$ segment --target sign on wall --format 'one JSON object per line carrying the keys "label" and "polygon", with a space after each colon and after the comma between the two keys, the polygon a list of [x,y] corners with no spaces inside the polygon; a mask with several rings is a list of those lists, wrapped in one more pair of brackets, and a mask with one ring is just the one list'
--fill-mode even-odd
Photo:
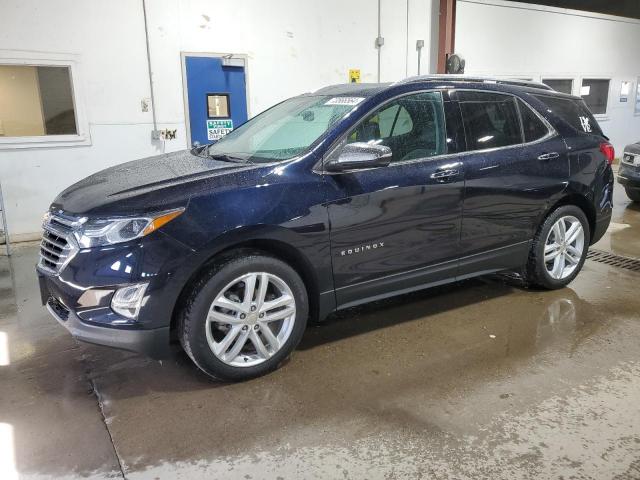
{"label": "sign on wall", "polygon": [[622,81],[621,84],[619,101],[622,103],[628,102],[628,98],[631,92],[633,83],[629,81]]}
{"label": "sign on wall", "polygon": [[208,140],[218,140],[233,130],[233,119],[225,119],[223,120],[207,120],[207,136]]}

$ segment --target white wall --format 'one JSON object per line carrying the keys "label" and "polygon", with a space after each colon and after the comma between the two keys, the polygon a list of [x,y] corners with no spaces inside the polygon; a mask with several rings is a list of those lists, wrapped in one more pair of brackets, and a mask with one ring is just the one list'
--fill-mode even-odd
{"label": "white wall", "polygon": [[[147,2],[151,56],[159,128],[177,128],[178,138],[165,144],[151,140],[152,115],[141,111],[141,100],[150,97],[141,0],[48,0],[0,0],[0,50],[0,61],[13,50],[76,54],[83,98],[77,99],[85,107],[91,144],[78,146],[0,150],[0,180],[3,188],[10,232],[14,240],[38,237],[42,214],[59,191],[81,178],[111,165],[161,152],[186,148],[180,52],[202,52],[248,54],[249,112],[254,115],[282,99],[330,84],[347,82],[348,68],[360,68],[363,82],[377,81],[377,52],[373,44],[377,34],[377,3],[373,0],[325,0],[321,2],[302,2],[298,0],[155,0]],[[382,51],[381,81],[397,80],[416,73],[416,39],[424,39],[426,43],[422,53],[422,72],[426,72],[433,61],[429,46],[432,30],[434,0],[382,0],[381,32],[386,41]]]}
{"label": "white wall", "polygon": [[[574,78],[574,94],[578,94],[581,78],[611,78],[607,112],[605,116],[597,116],[599,123],[614,145],[617,155],[621,154],[625,145],[640,140],[640,116],[634,116],[635,88],[640,72],[640,21],[624,18],[578,11],[496,0],[458,0],[456,30],[456,51],[466,58],[466,74],[507,75],[532,78],[538,81],[545,77]],[[619,101],[621,81],[633,81],[633,89],[626,104]]]}

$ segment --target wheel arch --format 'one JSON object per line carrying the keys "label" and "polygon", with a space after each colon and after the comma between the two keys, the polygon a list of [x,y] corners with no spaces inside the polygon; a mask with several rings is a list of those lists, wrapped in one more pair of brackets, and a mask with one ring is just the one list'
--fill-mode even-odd
{"label": "wheel arch", "polygon": [[538,224],[539,225],[554,211],[558,208],[565,205],[573,205],[579,207],[584,212],[589,224],[590,235],[589,244],[592,244],[592,241],[596,226],[596,213],[595,208],[591,202],[583,195],[576,193],[570,193],[561,198],[549,207],[541,218]]}
{"label": "wheel arch", "polygon": [[171,317],[170,330],[175,333],[178,322],[178,314],[185,302],[192,287],[207,269],[211,268],[217,261],[245,253],[261,253],[275,257],[291,266],[300,276],[306,288],[309,305],[309,318],[313,321],[318,320],[320,313],[320,307],[319,303],[320,289],[317,275],[311,262],[303,252],[287,241],[270,237],[262,237],[258,236],[235,243],[227,244],[208,254],[188,278],[181,290],[174,305]]}

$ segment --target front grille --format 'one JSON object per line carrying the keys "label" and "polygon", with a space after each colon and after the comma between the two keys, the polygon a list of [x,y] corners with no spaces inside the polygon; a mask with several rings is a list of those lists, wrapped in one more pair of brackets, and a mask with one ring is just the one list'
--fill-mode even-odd
{"label": "front grille", "polygon": [[40,255],[39,266],[44,272],[56,274],[60,272],[77,252],[78,249],[72,235],[73,228],[77,225],[77,220],[60,214],[51,214],[47,219],[43,225],[44,230],[40,247]]}

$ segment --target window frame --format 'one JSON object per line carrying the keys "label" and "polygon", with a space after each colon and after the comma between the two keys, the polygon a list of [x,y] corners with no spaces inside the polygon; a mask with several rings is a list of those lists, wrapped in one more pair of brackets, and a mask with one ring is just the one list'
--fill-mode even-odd
{"label": "window frame", "polygon": [[[466,129],[464,129],[464,116],[460,110],[460,120],[463,124],[463,130],[465,137],[465,149],[458,154],[484,153],[509,149],[532,145],[543,142],[558,135],[554,127],[524,98],[508,92],[494,90],[472,89],[464,88],[462,89],[455,89],[455,92],[473,92],[497,94],[514,97],[523,142],[515,144],[503,146],[472,150],[468,149],[466,134]],[[544,136],[536,140],[529,142],[524,142],[524,129],[522,125],[522,120],[517,100],[519,99],[532,110],[548,129],[548,133]],[[459,105],[460,102],[455,94],[454,99]]]}
{"label": "window frame", "polygon": [[71,54],[42,53],[13,50],[0,50],[0,65],[46,67],[68,67],[71,84],[71,98],[73,103],[77,133],[62,135],[48,135],[12,137],[6,136],[0,137],[0,150],[31,148],[41,148],[64,147],[91,144],[90,132],[83,100],[83,93],[80,68],[80,56]]}
{"label": "window frame", "polygon": [[579,84],[578,90],[575,95],[581,98],[587,103],[580,93],[583,86],[583,80],[605,80],[609,82],[608,86],[607,95],[607,101],[605,111],[605,113],[591,113],[597,121],[604,121],[609,120],[610,108],[611,92],[613,80],[611,77],[604,76],[595,74],[596,75],[583,74],[578,78]]}
{"label": "window frame", "polygon": [[[442,89],[432,88],[400,93],[372,107],[363,114],[354,125],[333,142],[321,159],[315,165],[312,170],[319,173],[330,175],[341,175],[353,172],[335,172],[327,171],[324,167],[328,159],[346,144],[346,141],[356,128],[372,114],[400,98],[423,93],[438,93],[440,96],[442,107],[444,135],[445,139],[447,138],[447,122],[445,106],[445,101]],[[410,164],[429,161],[459,155],[461,152],[451,152],[427,157],[389,163],[385,168],[393,168]],[[363,171],[371,169],[363,169]]]}
{"label": "window frame", "polygon": [[[575,95],[576,81],[575,77],[556,75],[542,75],[540,78],[540,82],[546,85],[545,80],[549,80],[553,81],[556,80],[563,81],[561,80],[567,81],[571,81],[571,91],[567,94],[571,95]],[[564,93],[563,91],[558,93]]]}

